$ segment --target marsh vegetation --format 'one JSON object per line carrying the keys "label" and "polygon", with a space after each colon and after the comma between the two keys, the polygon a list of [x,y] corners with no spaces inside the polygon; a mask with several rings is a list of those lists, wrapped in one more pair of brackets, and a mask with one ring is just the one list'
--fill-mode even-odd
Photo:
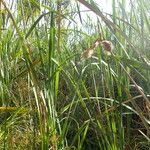
{"label": "marsh vegetation", "polygon": [[106,4],[111,8],[111,12],[105,12],[102,3],[91,0],[18,0],[0,0],[0,149],[13,150],[22,150],[26,149],[41,150],[102,150],[148,150],[150,146],[150,0],[111,0]]}

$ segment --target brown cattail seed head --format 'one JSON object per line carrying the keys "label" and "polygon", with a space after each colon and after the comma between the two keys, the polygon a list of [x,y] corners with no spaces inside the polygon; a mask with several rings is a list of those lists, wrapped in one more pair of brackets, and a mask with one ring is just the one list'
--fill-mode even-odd
{"label": "brown cattail seed head", "polygon": [[92,57],[92,56],[94,52],[94,51],[99,44],[100,44],[101,40],[102,39],[98,39],[89,47],[91,48],[86,49],[81,55],[81,60],[82,60]]}
{"label": "brown cattail seed head", "polygon": [[93,55],[94,51],[95,50],[88,48],[90,49],[85,50],[81,55],[81,60],[89,58]]}
{"label": "brown cattail seed head", "polygon": [[104,39],[101,43],[104,50],[104,53],[108,54],[106,55],[111,55],[111,54],[113,48],[113,44],[109,41],[105,40]]}

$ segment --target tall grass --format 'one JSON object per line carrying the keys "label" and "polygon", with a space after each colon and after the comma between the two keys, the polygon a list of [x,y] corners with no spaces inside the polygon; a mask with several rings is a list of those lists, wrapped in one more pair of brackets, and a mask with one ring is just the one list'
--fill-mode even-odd
{"label": "tall grass", "polygon": [[[102,7],[93,0],[62,1],[62,0],[53,1],[35,0],[28,0],[10,1],[1,0],[0,3],[0,149],[56,149],[60,150],[71,149],[83,150],[98,149],[105,150],[144,149],[149,149],[150,143],[150,130],[149,126],[150,122],[150,58],[149,43],[150,41],[149,0],[113,0],[107,5],[112,5],[111,15],[104,11]],[[105,52],[110,45],[104,47],[104,43],[113,45],[109,51],[109,55]],[[86,10],[82,10],[84,5]]]}

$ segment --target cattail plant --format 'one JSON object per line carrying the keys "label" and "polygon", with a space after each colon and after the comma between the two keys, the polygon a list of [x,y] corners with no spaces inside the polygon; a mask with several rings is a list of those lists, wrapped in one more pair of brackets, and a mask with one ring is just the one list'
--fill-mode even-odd
{"label": "cattail plant", "polygon": [[102,38],[98,38],[92,45],[91,47],[86,49],[81,55],[81,60],[87,59],[91,57],[92,57],[93,53],[94,55],[94,50],[96,49],[99,44],[101,44],[102,47],[105,54],[107,55],[111,55],[112,51],[114,47],[111,41],[105,40],[100,39]]}
{"label": "cattail plant", "polygon": [[91,47],[86,49],[81,55],[81,60],[82,60],[92,57],[92,56],[94,52],[94,51],[99,44],[100,44],[101,40],[101,39],[98,38],[92,45]]}
{"label": "cattail plant", "polygon": [[[80,150],[84,149],[89,150],[93,149],[108,150],[149,149],[150,145],[150,130],[149,126],[150,122],[150,53],[149,49],[150,29],[150,15],[150,0],[109,0],[108,3],[113,8],[109,13],[102,9],[103,3],[95,4],[96,0],[30,0],[0,0],[0,149],[9,149],[13,150],[20,149],[40,149],[65,150],[69,149]],[[101,32],[83,51],[78,59],[78,50],[82,49],[81,41],[88,43],[89,36],[97,35],[98,32]],[[98,48],[102,51],[102,57],[100,51],[89,61],[85,61],[82,65],[78,65],[82,61],[91,58]],[[114,54],[112,41],[107,38],[111,39],[115,37],[115,48],[117,48]],[[88,9],[81,10],[83,5]],[[136,114],[136,120],[131,116]],[[126,3],[130,3],[128,9]],[[89,15],[92,11],[92,16]],[[78,22],[81,22],[81,27]],[[77,62],[79,58],[81,61]]]}
{"label": "cattail plant", "polygon": [[101,43],[102,46],[105,54],[107,55],[111,55],[112,51],[114,47],[112,43],[109,41],[105,40],[104,39]]}

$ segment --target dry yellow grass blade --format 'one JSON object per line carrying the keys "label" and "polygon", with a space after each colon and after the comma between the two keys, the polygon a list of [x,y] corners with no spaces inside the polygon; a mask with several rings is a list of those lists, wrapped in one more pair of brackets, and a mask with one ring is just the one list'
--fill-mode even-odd
{"label": "dry yellow grass blade", "polygon": [[11,110],[17,110],[19,108],[17,107],[13,107],[7,106],[9,107],[4,106],[2,107],[0,107],[0,111]]}

